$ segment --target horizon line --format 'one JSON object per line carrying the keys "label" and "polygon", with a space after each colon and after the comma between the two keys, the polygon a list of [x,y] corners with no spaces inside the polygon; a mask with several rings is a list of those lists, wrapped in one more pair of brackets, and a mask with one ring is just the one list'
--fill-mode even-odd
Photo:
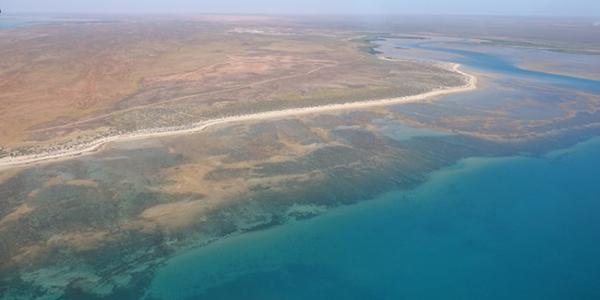
{"label": "horizon line", "polygon": [[522,17],[545,18],[587,18],[591,19],[600,18],[600,16],[582,15],[567,15],[545,14],[465,14],[443,13],[376,13],[363,13],[357,12],[349,13],[297,13],[289,12],[283,13],[235,12],[143,12],[86,12],[64,11],[14,11],[12,12],[5,12],[0,15],[0,19],[3,16],[32,14],[39,15],[85,15],[108,16],[112,15],[117,16],[181,16],[204,15],[239,16],[330,16],[377,16],[375,17],[388,16],[437,17]]}

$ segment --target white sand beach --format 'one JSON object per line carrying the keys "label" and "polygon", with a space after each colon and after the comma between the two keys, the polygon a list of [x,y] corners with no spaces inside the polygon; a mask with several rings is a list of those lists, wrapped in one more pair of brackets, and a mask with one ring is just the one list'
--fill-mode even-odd
{"label": "white sand beach", "polygon": [[194,133],[202,131],[209,127],[220,124],[255,120],[274,119],[291,116],[352,109],[357,109],[385,105],[391,105],[425,100],[440,96],[464,92],[473,90],[477,88],[477,77],[466,73],[460,70],[460,64],[450,64],[450,68],[454,71],[464,76],[468,79],[464,86],[436,90],[422,94],[395,98],[355,102],[350,103],[308,107],[241,115],[214,119],[204,121],[190,125],[171,128],[161,128],[107,137],[96,140],[76,146],[69,150],[12,157],[7,157],[0,159],[0,169],[6,169],[14,167],[30,165],[42,162],[61,160],[92,153],[98,151],[104,145],[111,142],[156,137]]}

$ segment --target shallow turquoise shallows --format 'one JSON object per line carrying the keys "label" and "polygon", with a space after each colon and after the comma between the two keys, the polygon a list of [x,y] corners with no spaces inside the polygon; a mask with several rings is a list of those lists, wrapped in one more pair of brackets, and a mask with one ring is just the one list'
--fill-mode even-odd
{"label": "shallow turquoise shallows", "polygon": [[[533,299],[555,300],[572,299],[600,299],[600,175],[600,137],[567,149],[555,151],[540,157],[468,158],[453,166],[433,173],[427,182],[413,191],[392,191],[376,199],[351,206],[336,209],[314,219],[288,224],[269,230],[228,238],[174,257],[157,273],[147,295],[167,299],[446,299],[478,300]],[[563,87],[565,93],[575,90],[600,93],[599,81],[519,69],[500,57],[470,51],[414,44],[412,46],[453,54],[451,61],[462,63],[467,67],[497,74],[504,85],[513,80],[549,87]],[[488,99],[501,91],[484,89],[478,92],[448,97],[454,101],[476,101],[472,97]],[[386,128],[385,134],[401,134],[406,128]],[[542,93],[539,97],[549,104],[554,102],[553,96]],[[511,90],[518,92],[533,85],[527,84]],[[526,112],[532,118],[547,112]]]}
{"label": "shallow turquoise shallows", "polygon": [[150,293],[170,299],[183,299],[200,293],[204,299],[600,299],[600,178],[597,173],[600,160],[600,137],[567,150],[555,151],[542,158],[473,158],[464,160],[452,167],[436,172],[426,184],[409,193],[390,193],[378,199],[334,211],[325,216],[269,230],[228,239],[174,258],[156,277]]}

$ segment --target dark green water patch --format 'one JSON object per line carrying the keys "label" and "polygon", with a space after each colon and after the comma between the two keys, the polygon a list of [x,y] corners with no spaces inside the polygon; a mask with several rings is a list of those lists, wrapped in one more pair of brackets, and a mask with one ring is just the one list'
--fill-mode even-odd
{"label": "dark green water patch", "polygon": [[225,287],[216,287],[206,292],[189,298],[190,300],[195,299],[239,299],[239,291],[247,291],[245,295],[246,299],[284,299],[291,300],[316,299],[349,299],[385,299],[372,290],[356,284],[343,278],[335,271],[322,266],[315,265],[289,264],[276,271],[266,271],[243,276]]}

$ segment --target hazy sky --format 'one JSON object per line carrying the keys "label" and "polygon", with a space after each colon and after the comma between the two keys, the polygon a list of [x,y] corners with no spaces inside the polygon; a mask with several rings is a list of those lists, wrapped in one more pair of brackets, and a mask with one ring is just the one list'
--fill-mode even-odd
{"label": "hazy sky", "polygon": [[77,12],[100,13],[108,12],[123,13],[237,13],[248,14],[252,13],[273,14],[312,14],[316,13],[329,14],[367,13],[372,14],[449,14],[504,15],[536,15],[589,16],[600,17],[600,0],[286,0],[213,0],[209,1],[195,0],[0,0],[0,6],[4,12]]}

